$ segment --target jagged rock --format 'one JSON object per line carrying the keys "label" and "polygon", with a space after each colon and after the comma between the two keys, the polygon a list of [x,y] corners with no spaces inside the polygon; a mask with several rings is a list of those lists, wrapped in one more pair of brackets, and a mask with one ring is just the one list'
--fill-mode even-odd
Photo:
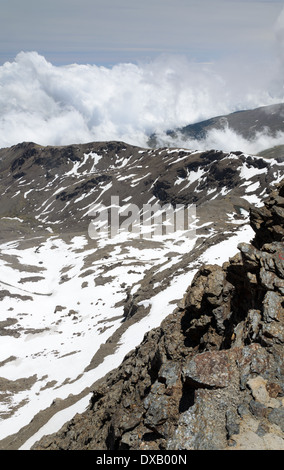
{"label": "jagged rock", "polygon": [[284,355],[283,351],[284,335],[283,283],[284,279],[283,210],[284,180],[271,195],[263,208],[251,210],[251,222],[256,234],[252,244],[239,244],[239,252],[221,267],[209,265],[201,268],[196,275],[180,306],[155,329],[146,334],[140,346],[127,355],[120,367],[107,375],[104,382],[93,392],[89,409],[81,415],[77,415],[55,435],[45,437],[32,448],[37,449],[139,449],[177,449],[200,450],[233,449],[284,450]]}

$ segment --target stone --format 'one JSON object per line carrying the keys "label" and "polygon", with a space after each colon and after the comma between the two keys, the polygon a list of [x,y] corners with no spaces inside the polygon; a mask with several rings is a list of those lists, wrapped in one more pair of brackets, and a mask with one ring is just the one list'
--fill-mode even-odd
{"label": "stone", "polygon": [[268,291],[265,295],[263,303],[263,312],[264,320],[268,323],[275,321],[280,322],[284,315],[284,310],[282,306],[283,299],[281,295],[276,292],[272,291]]}
{"label": "stone", "polygon": [[247,384],[248,386],[251,390],[253,396],[256,401],[267,407],[274,408],[279,408],[280,406],[280,402],[274,398],[271,398],[268,392],[267,387],[267,380],[263,379],[263,377],[259,376],[256,377],[248,380]]}
{"label": "stone", "polygon": [[228,409],[230,410],[226,411],[226,427],[228,434],[228,439],[232,438],[230,437],[236,434],[239,434],[240,428],[240,418],[237,413],[236,410]]}
{"label": "stone", "polygon": [[183,380],[194,388],[220,388],[228,386],[231,378],[231,367],[226,351],[212,351],[196,355],[195,357],[185,364],[182,370],[182,374]]}
{"label": "stone", "polygon": [[280,427],[283,433],[284,433],[284,408],[279,408],[281,409],[273,409],[268,415],[268,419],[271,423],[275,424]]}

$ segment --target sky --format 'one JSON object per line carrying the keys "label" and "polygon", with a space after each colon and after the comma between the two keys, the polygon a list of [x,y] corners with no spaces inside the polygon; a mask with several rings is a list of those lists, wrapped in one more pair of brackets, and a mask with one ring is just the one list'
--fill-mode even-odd
{"label": "sky", "polygon": [[[146,146],[150,135],[155,132],[159,137],[161,144],[165,143],[166,131],[243,109],[251,109],[284,101],[284,0],[127,0],[0,0],[0,147],[6,147],[25,141],[32,141],[42,145],[59,145],[108,140],[120,140],[135,145]],[[228,150],[241,150],[255,153],[273,145],[284,144],[284,128],[274,141],[263,134],[250,143],[226,129],[207,135],[205,142],[172,142],[177,145],[189,148],[212,148]]]}
{"label": "sky", "polygon": [[257,61],[268,58],[275,44],[275,36],[274,25],[284,6],[283,1],[275,0],[146,0],[142,2],[137,0],[0,0],[0,64],[12,59],[21,51],[36,51],[54,64],[87,63],[110,66],[122,62],[134,62],[151,60],[162,54],[184,54],[190,61],[206,62],[230,56],[244,55],[252,57]]}

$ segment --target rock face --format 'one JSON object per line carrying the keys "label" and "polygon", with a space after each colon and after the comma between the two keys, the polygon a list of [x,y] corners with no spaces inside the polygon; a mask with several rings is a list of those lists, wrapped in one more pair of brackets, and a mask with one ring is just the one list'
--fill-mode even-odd
{"label": "rock face", "polygon": [[283,352],[284,334],[284,246],[283,242],[284,200],[284,181],[274,190],[263,207],[251,210],[251,224],[255,232],[255,237],[251,244],[241,243],[237,254],[222,266],[205,265],[196,274],[179,307],[163,321],[159,327],[146,334],[141,345],[128,354],[119,368],[108,374],[103,382],[93,391],[89,408],[85,413],[77,415],[56,434],[45,437],[32,448],[38,450],[73,450],[96,449],[107,450],[138,449],[195,450],[284,449],[284,356]]}

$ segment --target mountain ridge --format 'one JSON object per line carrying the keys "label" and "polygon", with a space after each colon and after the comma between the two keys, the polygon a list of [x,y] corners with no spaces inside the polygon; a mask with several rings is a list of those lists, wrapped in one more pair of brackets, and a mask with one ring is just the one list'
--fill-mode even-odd
{"label": "mountain ridge", "polygon": [[125,357],[120,367],[110,373],[102,384],[94,389],[88,410],[84,413],[76,416],[57,433],[43,438],[33,446],[34,450],[215,450],[284,450],[284,358],[283,353],[284,331],[284,311],[283,307],[284,279],[283,262],[278,254],[284,249],[283,239],[284,205],[284,179],[261,208],[251,208],[251,223],[255,231],[255,237],[250,244],[239,243],[239,252],[222,266],[205,265],[198,271],[183,297],[183,304],[164,320],[159,328],[148,332],[139,346]]}
{"label": "mountain ridge", "polygon": [[[240,134],[247,139],[252,139],[256,133],[263,133],[266,129],[273,136],[275,136],[277,132],[283,130],[284,108],[284,103],[277,103],[279,104],[270,105],[257,108],[250,110],[244,110],[236,111],[227,115],[218,116],[197,124],[199,128],[197,132],[197,137],[200,138],[204,137],[206,132],[212,128],[219,129],[226,127],[228,127]],[[195,124],[181,128],[181,132],[186,135],[193,137],[196,135]]]}
{"label": "mountain ridge", "polygon": [[[284,103],[278,103],[276,104],[263,106],[256,108],[236,111],[225,115],[215,116],[211,118],[174,129],[169,129],[165,134],[165,140],[168,136],[168,143],[173,142],[178,137],[180,142],[190,140],[197,142],[203,140],[213,131],[223,131],[230,130],[245,139],[249,142],[255,139],[257,142],[257,136],[268,136],[274,139],[279,133],[283,133],[284,129]],[[148,142],[150,146],[155,147],[158,143],[159,139],[156,134],[152,134]],[[283,149],[280,147],[279,149],[275,148],[273,158],[283,159]],[[266,149],[262,151],[269,154]]]}
{"label": "mountain ridge", "polygon": [[[82,411],[87,405],[91,389],[106,373],[119,365],[127,353],[141,342],[145,333],[158,326],[182,299],[187,286],[200,266],[215,261],[220,264],[235,252],[238,242],[250,240],[252,230],[248,223],[250,202],[260,206],[273,185],[283,177],[283,162],[248,155],[240,151],[228,153],[217,150],[195,151],[184,148],[143,148],[116,141],[54,147],[25,142],[0,151],[0,192],[1,196],[0,219],[0,255],[1,273],[0,284],[1,314],[0,331],[3,347],[0,358],[1,396],[0,447],[5,448],[31,447],[40,432],[50,434],[49,421],[52,416],[59,417],[61,409]],[[130,203],[142,210],[144,205],[196,207],[194,233],[173,231],[166,236],[145,238],[142,233],[119,234],[112,238],[108,235],[94,239],[89,236],[89,225],[94,221],[93,206],[98,203],[112,212],[112,196],[119,197],[120,208],[126,211]]]}

